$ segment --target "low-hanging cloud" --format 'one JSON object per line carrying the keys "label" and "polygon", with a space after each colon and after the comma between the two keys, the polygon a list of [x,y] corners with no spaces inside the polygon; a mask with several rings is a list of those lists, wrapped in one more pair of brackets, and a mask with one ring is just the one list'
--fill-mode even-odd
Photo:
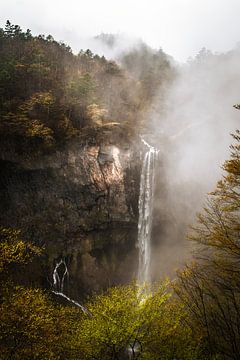
{"label": "low-hanging cloud", "polygon": [[[187,226],[194,222],[196,212],[201,209],[206,199],[208,192],[214,190],[216,182],[220,179],[223,173],[221,166],[225,159],[229,158],[230,152],[229,147],[233,140],[230,135],[240,126],[240,113],[232,106],[240,101],[240,74],[239,70],[240,56],[240,48],[236,47],[235,49],[224,54],[213,54],[203,49],[196,58],[178,69],[178,76],[165,95],[165,103],[155,103],[150,118],[152,130],[157,136],[163,162],[162,173],[164,180],[164,197],[156,198],[155,210],[156,216],[161,225],[157,243],[159,248],[155,253],[155,274],[166,273],[164,269],[177,267],[180,261],[186,258],[186,243],[184,239],[187,232]],[[157,186],[163,186],[163,179]],[[158,188],[157,193],[162,194]]]}

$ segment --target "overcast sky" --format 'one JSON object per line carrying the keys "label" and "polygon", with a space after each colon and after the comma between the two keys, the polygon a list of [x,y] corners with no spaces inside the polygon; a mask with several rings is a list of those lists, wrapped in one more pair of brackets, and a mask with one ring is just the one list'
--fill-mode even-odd
{"label": "overcast sky", "polygon": [[85,38],[96,35],[102,32],[109,33],[122,33],[127,34],[131,37],[136,37],[140,38],[156,49],[162,47],[164,51],[173,56],[176,60],[183,61],[190,56],[194,56],[203,46],[213,51],[225,51],[233,48],[240,39],[240,0],[119,0],[40,0],[0,0],[0,25],[3,26],[8,18],[12,23],[20,25],[23,29],[30,28],[34,34],[41,33],[53,35],[56,40],[62,40],[68,43],[76,52],[85,45]]}

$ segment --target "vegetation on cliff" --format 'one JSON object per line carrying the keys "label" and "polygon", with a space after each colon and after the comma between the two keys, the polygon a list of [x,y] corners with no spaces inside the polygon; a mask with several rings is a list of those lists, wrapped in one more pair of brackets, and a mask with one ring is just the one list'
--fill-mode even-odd
{"label": "vegetation on cliff", "polygon": [[15,282],[12,276],[36,256],[42,251],[29,243],[23,243],[18,231],[2,228],[0,255],[5,267],[1,267],[0,336],[1,359],[105,359],[127,359],[131,352],[134,358],[151,359],[197,359],[198,349],[195,342],[191,337],[191,329],[182,325],[186,315],[182,305],[172,298],[168,284],[151,286],[142,288],[135,284],[109,289],[106,293],[91,298],[86,304],[88,314],[83,314],[82,309],[54,304],[48,292],[35,288],[26,287]]}
{"label": "vegetation on cliff", "polygon": [[29,288],[25,287],[20,283],[16,282],[15,275],[25,267],[26,268],[33,259],[42,253],[42,249],[38,248],[30,243],[22,240],[20,232],[12,229],[0,228],[0,256],[1,260],[0,267],[0,286],[1,290],[0,307],[0,359],[46,359],[71,358],[70,356],[72,351],[70,342],[71,338],[71,334],[74,329],[72,324],[75,317],[78,316],[78,311],[73,308],[54,305],[50,300],[49,294],[37,288]]}
{"label": "vegetation on cliff", "polygon": [[[125,303],[125,296],[129,296],[128,290],[110,290],[108,296],[98,297],[97,302],[93,302],[92,309],[97,314],[96,318],[89,319],[82,323],[81,342],[88,344],[86,352],[90,358],[103,358],[101,354],[110,352],[109,359],[125,358],[120,355],[113,355],[116,351],[121,349],[121,339],[128,339],[127,344],[131,344],[126,328],[123,337],[119,334],[124,328],[125,310],[127,314],[127,324],[133,324],[133,339],[137,344],[138,335],[141,346],[139,358],[154,359],[239,359],[240,353],[240,335],[239,331],[240,321],[240,302],[239,269],[240,254],[239,249],[240,220],[239,216],[240,198],[240,130],[233,134],[234,143],[231,147],[231,158],[224,163],[223,168],[225,175],[218,183],[215,191],[210,194],[207,204],[202,213],[198,215],[198,224],[189,236],[191,240],[198,244],[193,263],[178,271],[178,278],[171,284],[175,295],[171,296],[170,288],[161,287],[146,300],[146,309],[138,315],[138,308],[133,310],[135,320],[140,319],[140,325],[131,318],[132,312]],[[118,311],[120,303],[124,303],[120,318]],[[154,302],[154,294],[157,294],[157,303]],[[134,325],[137,325],[137,337]],[[106,334],[102,339],[101,334]],[[110,335],[111,340],[106,337]],[[113,301],[109,303],[111,297]],[[147,326],[147,335],[145,332]],[[109,329],[113,329],[112,333]]]}
{"label": "vegetation on cliff", "polygon": [[[122,67],[113,61],[109,61],[103,56],[94,55],[90,50],[80,51],[78,55],[73,54],[70,47],[60,42],[55,41],[52,36],[32,36],[30,30],[24,31],[17,25],[12,25],[8,20],[4,29],[0,29],[0,128],[1,146],[0,150],[21,153],[47,152],[64,143],[71,138],[81,135],[87,137],[92,128],[98,128],[105,124],[113,124],[119,123],[133,135],[143,118],[144,114],[154,95],[152,89],[156,90],[166,82],[171,80],[171,76],[174,72],[167,55],[162,52],[155,52],[143,44],[140,48],[123,56]],[[135,72],[140,70],[141,76]]]}
{"label": "vegetation on cliff", "polygon": [[239,285],[239,203],[240,169],[240,131],[233,135],[235,142],[231,148],[231,159],[225,162],[223,167],[227,174],[218,184],[216,190],[210,195],[208,204],[199,216],[199,225],[193,231],[191,238],[199,244],[194,263],[179,271],[178,278],[172,283],[175,294],[171,291],[171,284],[156,285],[141,290],[136,284],[109,289],[106,293],[90,298],[86,305],[90,314],[83,314],[80,309],[70,308],[53,304],[47,293],[39,289],[27,288],[15,283],[12,276],[21,266],[25,266],[35,256],[39,256],[42,250],[28,243],[22,241],[18,231],[1,228],[1,305],[0,319],[1,333],[0,344],[3,359],[57,359],[126,359],[131,352],[132,358],[153,359],[239,359],[240,290]]}
{"label": "vegetation on cliff", "polygon": [[[134,283],[126,286],[114,287],[101,294],[90,297],[85,305],[89,312],[85,314],[80,309],[57,304],[50,291],[39,289],[35,283],[26,285],[18,275],[23,271],[30,271],[30,264],[44,254],[44,249],[22,239],[20,230],[0,227],[0,359],[124,359],[128,358],[178,360],[238,360],[240,356],[240,292],[239,279],[240,247],[239,243],[240,229],[239,215],[240,205],[240,131],[233,135],[234,143],[231,147],[231,157],[224,165],[225,176],[218,182],[216,190],[209,195],[208,203],[198,217],[198,224],[189,236],[197,245],[194,261],[178,272],[177,279],[172,283],[156,284],[142,289]],[[133,135],[144,124],[143,119],[160,87],[171,81],[174,74],[169,58],[161,51],[155,52],[143,45],[121,57],[121,65],[94,54],[89,50],[74,55],[69,47],[56,41],[50,36],[32,36],[30,30],[24,31],[18,26],[7,22],[5,29],[0,29],[0,128],[2,163],[7,152],[24,156],[47,153],[65,144],[71,139],[89,138],[92,142],[107,129],[117,127]],[[59,225],[50,219],[48,225],[52,227]],[[8,164],[9,174],[16,164]],[[37,189],[32,187],[33,200]],[[62,216],[63,228],[67,217]],[[48,229],[45,222],[39,225]],[[55,199],[56,208],[60,206]],[[33,237],[31,232],[27,238]]]}

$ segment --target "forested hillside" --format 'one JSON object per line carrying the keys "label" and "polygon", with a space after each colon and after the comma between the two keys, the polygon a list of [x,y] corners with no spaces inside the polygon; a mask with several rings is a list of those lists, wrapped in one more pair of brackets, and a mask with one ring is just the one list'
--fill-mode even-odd
{"label": "forested hillside", "polygon": [[[224,54],[216,54],[203,50],[180,69],[162,50],[154,50],[141,42],[124,51],[113,60],[95,54],[89,49],[74,54],[69,46],[56,40],[50,35],[34,35],[7,21],[5,28],[0,30],[0,360],[125,360],[129,359],[158,360],[240,360],[240,244],[240,131],[236,130],[232,135],[230,154],[222,166],[223,176],[209,195],[188,236],[194,249],[190,261],[175,273],[176,258],[184,258],[185,235],[188,222],[201,204],[201,185],[209,185],[209,180],[218,166],[215,162],[226,150],[224,146],[228,107],[235,113],[229,117],[229,124],[239,124],[239,104],[229,104],[238,85],[239,47]],[[115,40],[114,34],[102,34],[96,38],[111,47]],[[207,159],[211,165],[210,170],[206,168]],[[140,271],[147,275],[139,278]],[[166,273],[173,278],[165,279]]]}
{"label": "forested hillside", "polygon": [[124,55],[121,61],[124,67],[120,66],[115,62],[94,54],[89,50],[81,51],[76,56],[66,44],[55,41],[52,36],[32,36],[30,30],[24,31],[17,25],[13,25],[8,21],[4,29],[0,29],[0,110],[1,122],[0,126],[1,144],[1,151],[14,150],[18,153],[23,152],[47,152],[65,143],[68,139],[78,136],[83,136],[89,128],[98,128],[108,123],[118,122],[125,127],[131,136],[138,132],[140,127],[144,125],[144,114],[160,86],[171,79],[170,75],[174,73],[167,56],[162,52],[153,51],[143,44],[134,51]]}

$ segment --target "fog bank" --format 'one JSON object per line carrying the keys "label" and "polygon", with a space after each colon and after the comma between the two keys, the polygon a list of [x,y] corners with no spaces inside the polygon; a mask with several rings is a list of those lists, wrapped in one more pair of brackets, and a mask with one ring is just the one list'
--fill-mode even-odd
{"label": "fog bank", "polygon": [[[207,193],[214,190],[216,182],[220,179],[223,173],[221,166],[230,155],[229,147],[233,140],[230,135],[240,126],[240,114],[232,105],[239,102],[240,75],[239,71],[240,55],[240,48],[236,48],[228,53],[215,55],[203,49],[196,58],[178,69],[178,75],[172,86],[168,89],[164,104],[156,102],[150,115],[151,131],[157,137],[157,141],[162,157],[163,166],[159,175],[156,193],[158,197],[155,202],[155,216],[160,222],[156,243],[158,248],[155,252],[154,272],[159,275],[179,265],[186,257],[186,250],[189,245],[184,241],[187,231],[187,227],[194,222],[196,212],[200,211],[207,197]],[[160,188],[164,190],[164,196],[161,192]]]}

